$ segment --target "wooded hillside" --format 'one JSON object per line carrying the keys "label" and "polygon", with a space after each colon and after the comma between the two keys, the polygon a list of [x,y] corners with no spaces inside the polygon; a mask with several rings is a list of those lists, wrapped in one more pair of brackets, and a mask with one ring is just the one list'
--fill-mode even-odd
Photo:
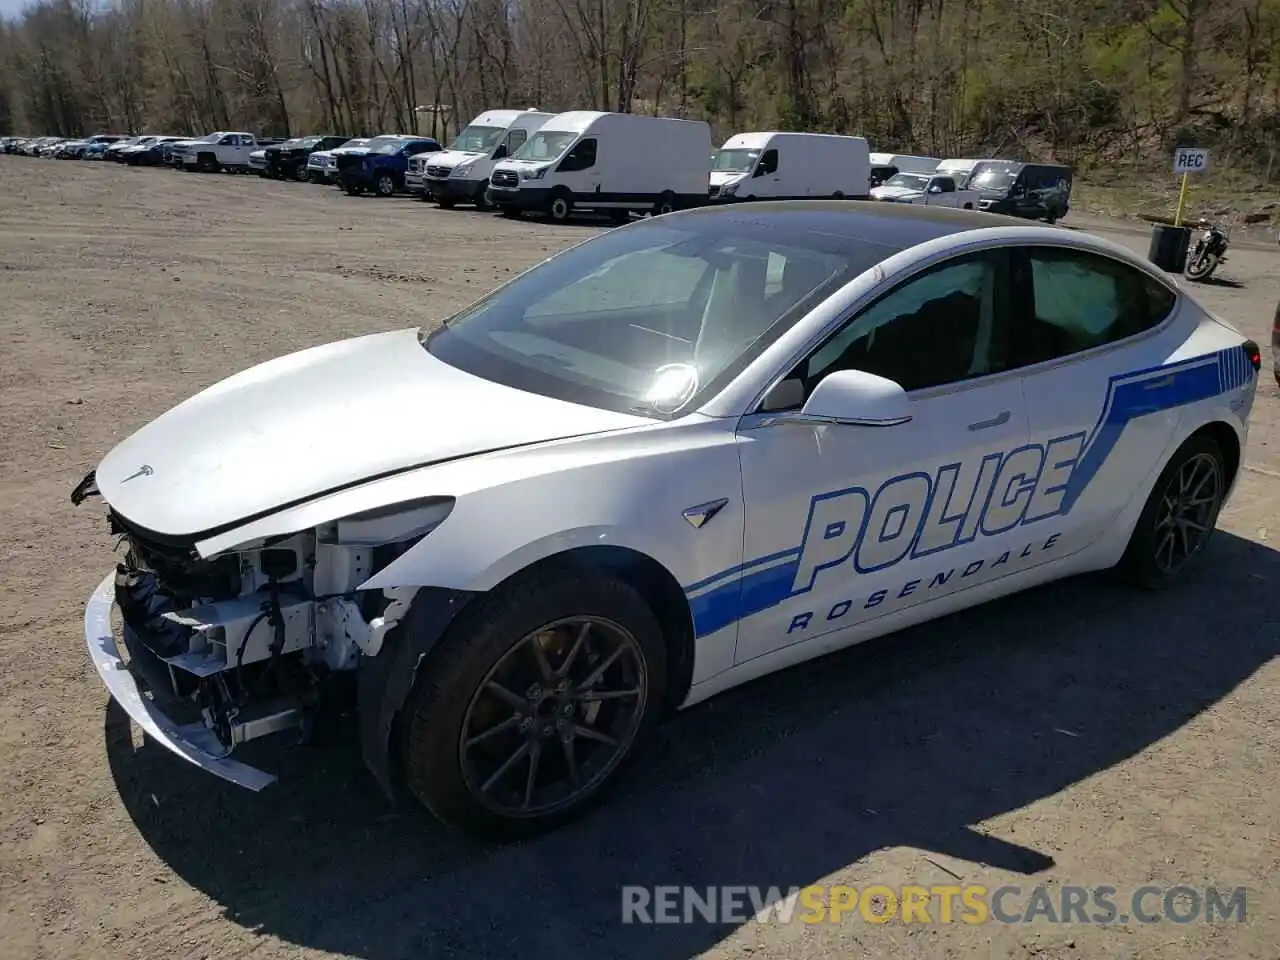
{"label": "wooded hillside", "polygon": [[226,127],[270,135],[410,131],[447,137],[484,107],[633,109],[710,120],[717,136],[748,129],[785,128],[862,134],[877,148],[945,156],[1050,154],[1085,171],[1103,162],[1167,164],[1168,149],[1179,141],[1212,147],[1217,167],[1229,162],[1267,180],[1280,179],[1280,0],[707,0],[105,0],[40,0],[0,29],[0,132],[75,135],[109,132],[201,133]]}

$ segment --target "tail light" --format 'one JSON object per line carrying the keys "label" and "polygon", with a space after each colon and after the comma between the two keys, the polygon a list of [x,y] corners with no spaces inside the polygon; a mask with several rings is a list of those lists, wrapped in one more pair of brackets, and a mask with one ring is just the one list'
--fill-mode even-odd
{"label": "tail light", "polygon": [[1260,371],[1262,364],[1261,352],[1258,344],[1248,339],[1242,346],[1250,362],[1255,373]]}

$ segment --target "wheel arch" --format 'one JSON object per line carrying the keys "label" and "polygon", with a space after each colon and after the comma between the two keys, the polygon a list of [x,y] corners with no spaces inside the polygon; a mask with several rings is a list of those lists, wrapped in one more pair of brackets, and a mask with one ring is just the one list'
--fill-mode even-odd
{"label": "wheel arch", "polygon": [[1203,424],[1189,434],[1179,445],[1179,450],[1188,442],[1197,436],[1206,435],[1216,442],[1223,454],[1226,472],[1225,487],[1227,491],[1232,490],[1242,462],[1242,445],[1241,438],[1236,428],[1224,420],[1214,420]]}
{"label": "wheel arch", "polygon": [[363,662],[358,680],[360,740],[364,762],[388,795],[394,798],[401,775],[394,745],[402,731],[402,718],[411,690],[423,671],[430,669],[431,655],[464,606],[519,579],[557,569],[570,576],[578,573],[606,571],[634,587],[657,618],[667,645],[667,674],[663,713],[673,712],[686,698],[692,684],[695,654],[695,636],[692,612],[683,589],[671,571],[654,557],[633,547],[611,544],[578,545],[542,556],[511,572],[487,591],[463,591],[432,587],[419,587],[404,619],[387,636],[382,653]]}

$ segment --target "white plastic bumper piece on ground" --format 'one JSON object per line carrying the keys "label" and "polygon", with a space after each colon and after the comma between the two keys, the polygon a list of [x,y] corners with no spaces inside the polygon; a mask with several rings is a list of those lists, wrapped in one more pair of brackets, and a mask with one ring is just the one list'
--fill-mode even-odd
{"label": "white plastic bumper piece on ground", "polygon": [[161,712],[141,693],[133,676],[120,656],[116,640],[111,630],[110,615],[114,601],[115,577],[114,572],[103,580],[87,603],[85,617],[85,638],[93,664],[111,695],[150,738],[189,762],[221,778],[254,791],[259,791],[277,780],[274,775],[223,756],[225,749],[212,732],[199,723],[179,725]]}

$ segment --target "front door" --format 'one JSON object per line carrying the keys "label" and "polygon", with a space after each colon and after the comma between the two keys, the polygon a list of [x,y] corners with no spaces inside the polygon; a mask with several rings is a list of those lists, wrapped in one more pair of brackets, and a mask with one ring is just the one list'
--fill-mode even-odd
{"label": "front door", "polygon": [[598,159],[598,142],[595,137],[579,139],[556,166],[556,185],[566,187],[573,195],[574,203],[582,205],[589,205],[601,189],[601,174]]}
{"label": "front door", "polygon": [[852,367],[900,382],[912,398],[913,420],[891,427],[783,424],[761,412],[745,416],[738,433],[747,521],[736,662],[740,663],[844,630],[852,643],[879,618],[1015,572],[1044,549],[1019,528],[1043,509],[1044,492],[1037,487],[1041,451],[1027,446],[1028,428],[1019,376],[1007,373],[1011,294],[1009,258],[1000,250],[953,257],[912,276],[852,318],[792,372],[807,393],[828,373]]}

